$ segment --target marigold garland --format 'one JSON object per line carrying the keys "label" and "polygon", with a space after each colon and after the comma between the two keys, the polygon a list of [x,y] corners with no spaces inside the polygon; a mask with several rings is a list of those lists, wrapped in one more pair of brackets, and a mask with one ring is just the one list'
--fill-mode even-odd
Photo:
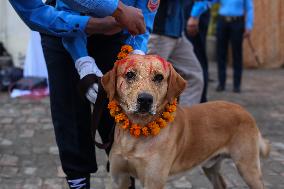
{"label": "marigold garland", "polygon": [[122,110],[116,101],[112,101],[108,103],[108,108],[110,111],[111,116],[115,118],[115,122],[119,124],[121,129],[125,130],[129,130],[130,135],[135,137],[137,138],[141,136],[146,136],[144,137],[151,136],[155,136],[159,134],[161,130],[162,129],[166,127],[168,123],[172,122],[175,118],[173,114],[176,110],[177,102],[176,98],[172,103],[167,104],[165,110],[162,114],[162,116],[156,119],[156,120],[149,123],[145,126],[141,126],[137,124],[131,123],[129,119],[127,117],[122,111]]}

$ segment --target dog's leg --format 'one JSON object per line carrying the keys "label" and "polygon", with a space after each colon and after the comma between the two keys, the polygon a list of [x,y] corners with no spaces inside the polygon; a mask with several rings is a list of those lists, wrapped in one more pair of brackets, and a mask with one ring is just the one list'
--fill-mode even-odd
{"label": "dog's leg", "polygon": [[144,169],[137,170],[139,180],[140,180],[143,187],[143,189],[162,189],[165,187],[166,183],[169,173],[169,167],[167,166],[162,162],[160,164],[156,162],[157,163],[153,163],[150,161],[152,163],[147,164],[144,168]]}
{"label": "dog's leg", "polygon": [[117,173],[114,177],[112,174],[112,189],[125,189],[129,188],[130,184],[130,178],[128,174],[121,173],[118,175]]}
{"label": "dog's leg", "polygon": [[143,187],[145,189],[164,189],[164,188],[166,184],[166,180],[163,179],[165,178],[152,178],[148,177],[144,180]]}
{"label": "dog's leg", "polygon": [[130,175],[128,174],[127,161],[124,160],[121,156],[117,155],[112,155],[111,153],[110,160],[110,171],[112,182],[112,189],[127,189],[130,185]]}
{"label": "dog's leg", "polygon": [[221,174],[220,175],[221,161],[223,160],[219,159],[218,159],[216,163],[212,166],[208,168],[204,166],[202,168],[206,176],[210,181],[213,184],[214,188],[215,189],[226,189],[226,184]]}
{"label": "dog's leg", "polygon": [[[236,138],[236,142],[232,144],[230,151],[231,157],[233,160],[240,174],[246,183],[250,188],[251,189],[264,189],[264,185],[263,183],[261,170],[259,153],[259,146],[257,142],[258,140],[256,139],[257,135],[256,136],[250,135],[251,136],[241,137]],[[244,145],[239,145],[239,144],[243,144]]]}
{"label": "dog's leg", "polygon": [[245,156],[243,160],[242,158],[240,161],[235,162],[237,168],[240,174],[243,178],[247,184],[251,189],[263,189],[265,188],[263,183],[261,170],[260,167],[260,162],[259,157],[257,157],[253,160],[245,159]]}

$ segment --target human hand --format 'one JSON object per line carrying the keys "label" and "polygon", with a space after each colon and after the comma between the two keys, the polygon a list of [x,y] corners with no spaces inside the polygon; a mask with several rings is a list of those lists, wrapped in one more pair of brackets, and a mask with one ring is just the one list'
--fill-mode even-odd
{"label": "human hand", "polygon": [[93,74],[97,76],[98,77],[102,77],[103,75],[101,71],[97,66],[94,59],[92,57],[88,56],[84,57],[82,57],[76,60],[75,65],[76,68],[81,79],[90,74]]}
{"label": "human hand", "polygon": [[199,19],[191,17],[190,17],[187,22],[187,28],[186,26],[187,32],[190,36],[194,36],[197,35],[197,34],[199,30]]}
{"label": "human hand", "polygon": [[[82,81],[84,82],[87,81],[82,78],[84,78],[89,75],[92,74],[96,76],[98,78],[102,77],[103,75],[102,73],[97,66],[94,59],[91,57],[90,57],[86,56],[88,57],[83,57],[77,60],[75,64],[75,66],[80,76],[80,79],[83,79]],[[86,91],[87,91],[85,95],[90,102],[95,103],[97,98],[98,90],[98,85],[97,83],[93,83]],[[98,80],[99,82],[99,79]]]}
{"label": "human hand", "polygon": [[95,18],[91,17],[88,22],[86,27],[85,31],[88,35],[97,34],[112,35],[122,31],[122,30],[121,26],[117,23],[114,17],[108,16],[109,17],[99,18]]}
{"label": "human hand", "polygon": [[144,34],[146,31],[146,26],[145,24],[144,17],[141,10],[137,8],[129,6],[124,5],[122,2],[119,2],[118,8],[116,10],[112,15],[115,19],[121,26],[122,27],[127,29],[130,34],[136,36],[134,35]]}
{"label": "human hand", "polygon": [[96,100],[97,100],[98,92],[98,84],[96,83],[94,83],[88,90],[86,94],[86,98],[92,103],[95,104]]}
{"label": "human hand", "polygon": [[247,29],[246,29],[243,35],[244,38],[246,38],[250,37],[251,33],[251,30]]}

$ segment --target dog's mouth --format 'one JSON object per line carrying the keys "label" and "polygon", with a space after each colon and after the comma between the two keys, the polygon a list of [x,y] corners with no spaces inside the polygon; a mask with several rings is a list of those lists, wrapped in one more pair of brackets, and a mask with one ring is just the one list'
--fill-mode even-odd
{"label": "dog's mouth", "polygon": [[152,95],[147,93],[142,93],[138,95],[136,109],[135,114],[143,116],[148,115],[155,115],[155,111],[153,111],[153,103],[154,99]]}

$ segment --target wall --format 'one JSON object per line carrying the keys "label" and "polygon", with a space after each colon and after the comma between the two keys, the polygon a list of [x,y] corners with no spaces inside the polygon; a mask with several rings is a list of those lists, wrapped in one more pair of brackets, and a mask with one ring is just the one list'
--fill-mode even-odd
{"label": "wall", "polygon": [[1,0],[0,3],[0,39],[11,54],[12,54],[15,65],[22,66],[24,55],[26,54],[26,50],[28,45],[29,35],[30,37],[30,31],[20,19],[7,0]]}
{"label": "wall", "polygon": [[268,68],[276,68],[280,67],[284,65],[284,0],[254,0],[255,4],[255,26],[251,37],[252,45],[255,50],[256,54],[260,61],[260,64],[257,63],[253,54],[252,49],[248,44],[247,40],[244,41],[244,62],[246,67],[255,68],[261,67]]}

